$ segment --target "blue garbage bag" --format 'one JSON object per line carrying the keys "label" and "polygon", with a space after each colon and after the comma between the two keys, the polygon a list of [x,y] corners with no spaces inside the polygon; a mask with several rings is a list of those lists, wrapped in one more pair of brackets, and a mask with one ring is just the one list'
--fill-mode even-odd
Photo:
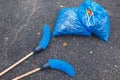
{"label": "blue garbage bag", "polygon": [[55,36],[64,35],[72,34],[79,35],[90,36],[91,34],[89,31],[84,28],[84,24],[79,20],[78,13],[79,8],[78,7],[74,7],[72,8],[62,8],[59,13],[56,23],[52,36],[55,37]]}
{"label": "blue garbage bag", "polygon": [[56,23],[53,33],[53,37],[61,35],[75,34],[76,35],[90,36],[92,33],[99,37],[101,39],[107,42],[109,37],[110,31],[110,21],[109,16],[107,12],[102,6],[91,0],[86,0],[78,7],[68,8],[64,8],[60,10]]}
{"label": "blue garbage bag", "polygon": [[[109,16],[106,10],[101,6],[95,2],[94,2],[91,0],[86,0],[80,5],[79,10],[79,18],[86,27],[86,29],[90,31],[92,33],[96,35],[100,38],[105,41],[108,41],[109,36],[110,32],[110,21]],[[90,16],[87,11],[89,9],[90,10],[92,14]]]}

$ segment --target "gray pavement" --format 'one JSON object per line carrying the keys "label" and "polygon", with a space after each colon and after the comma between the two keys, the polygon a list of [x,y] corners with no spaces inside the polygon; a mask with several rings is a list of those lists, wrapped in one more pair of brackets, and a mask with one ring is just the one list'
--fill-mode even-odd
{"label": "gray pavement", "polygon": [[[28,59],[23,63],[16,67],[0,78],[0,80],[10,80],[15,77],[21,74],[36,68],[38,67],[49,59],[52,58],[56,58],[61,59],[67,61],[73,65],[75,67],[76,71],[76,76],[72,78],[63,72],[51,69],[52,70],[41,71],[29,76],[22,79],[20,80],[120,80],[120,0],[94,0],[97,2],[102,5],[105,9],[107,9],[110,15],[111,23],[111,32],[110,37],[108,43],[106,43],[95,36],[88,37],[78,36],[62,36],[51,39],[49,46],[46,50],[39,54],[37,54],[33,56]],[[0,71],[4,70],[6,68],[26,55],[34,49],[34,48],[38,43],[42,35],[42,27],[44,23],[46,23],[51,26],[51,30],[53,31],[58,12],[62,7],[68,7],[79,6],[79,4],[81,4],[83,0],[0,0]],[[62,45],[65,41],[69,45],[65,47]]]}

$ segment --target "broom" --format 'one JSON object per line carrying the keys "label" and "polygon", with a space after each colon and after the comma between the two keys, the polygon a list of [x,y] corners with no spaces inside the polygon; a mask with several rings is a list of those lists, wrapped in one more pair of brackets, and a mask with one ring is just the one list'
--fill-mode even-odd
{"label": "broom", "polygon": [[48,62],[43,64],[42,66],[35,69],[31,71],[21,75],[11,80],[18,80],[27,76],[41,70],[52,69],[57,69],[62,71],[73,77],[75,75],[75,71],[73,67],[73,66],[66,62],[62,60],[54,59],[50,59]]}
{"label": "broom", "polygon": [[16,66],[21,63],[28,58],[34,54],[38,53],[44,50],[44,48],[45,50],[48,45],[50,41],[50,30],[49,26],[45,24],[43,28],[43,35],[41,41],[40,41],[38,46],[35,48],[33,52],[31,52],[23,58],[18,61],[6,69],[0,73],[0,76],[4,75],[6,73],[12,69]]}

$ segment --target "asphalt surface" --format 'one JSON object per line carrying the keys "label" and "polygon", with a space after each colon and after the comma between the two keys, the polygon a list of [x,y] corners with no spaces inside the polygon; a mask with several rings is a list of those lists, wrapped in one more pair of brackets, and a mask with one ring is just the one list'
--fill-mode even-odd
{"label": "asphalt surface", "polygon": [[[46,50],[39,54],[34,55],[28,59],[23,63],[16,67],[0,78],[0,80],[10,80],[15,77],[26,72],[36,68],[48,60],[52,58],[56,58],[64,60],[72,64],[75,68],[76,72],[76,76],[72,78],[63,72],[57,70],[49,69],[51,70],[40,71],[22,79],[20,80],[120,80],[120,14],[119,16],[120,10],[120,0],[94,0],[103,6],[108,11],[110,15],[111,25],[111,32],[110,37],[108,43],[105,42],[99,39],[95,36],[88,37],[80,36],[61,36],[56,38],[52,38],[48,48]],[[58,12],[62,7],[70,7],[79,6],[79,4],[81,4],[83,0],[0,0],[0,71],[4,70],[6,68],[26,55],[34,49],[34,48],[38,43],[41,38],[42,34],[42,27],[44,23],[46,23],[51,26],[51,33],[53,31]],[[67,42],[69,46],[63,47],[63,43]]]}

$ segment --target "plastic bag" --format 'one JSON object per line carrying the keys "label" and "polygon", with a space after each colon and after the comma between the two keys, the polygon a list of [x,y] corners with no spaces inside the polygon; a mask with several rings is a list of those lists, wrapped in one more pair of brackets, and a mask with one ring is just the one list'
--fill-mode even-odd
{"label": "plastic bag", "polygon": [[69,8],[65,8],[61,9],[56,22],[55,28],[53,32],[53,37],[66,34],[72,34],[79,35],[90,36],[91,34],[92,33],[96,35],[101,39],[105,41],[108,41],[109,36],[110,32],[110,21],[109,16],[106,10],[101,6],[95,2],[94,2],[91,0],[85,0],[79,7]]}
{"label": "plastic bag", "polygon": [[[96,35],[100,38],[105,41],[108,41],[109,36],[110,32],[110,21],[109,16],[106,10],[101,6],[95,2],[94,2],[91,0],[86,0],[80,5],[79,10],[79,18],[82,22],[85,26],[86,24],[86,29],[90,31],[92,33]],[[87,11],[90,10],[92,14],[90,16]]]}
{"label": "plastic bag", "polygon": [[56,23],[54,31],[52,36],[55,37],[56,36],[70,34],[80,35],[89,36],[91,35],[91,33],[85,29],[83,23],[79,20],[78,13],[78,8],[76,7],[72,8],[64,8],[60,10]]}

